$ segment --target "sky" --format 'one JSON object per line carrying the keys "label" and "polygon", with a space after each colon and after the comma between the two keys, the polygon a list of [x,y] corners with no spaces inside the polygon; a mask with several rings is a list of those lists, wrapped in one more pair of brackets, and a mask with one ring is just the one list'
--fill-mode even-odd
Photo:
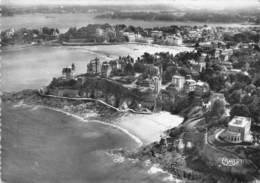
{"label": "sky", "polygon": [[8,4],[29,5],[108,5],[122,5],[134,4],[138,5],[142,4],[146,5],[153,4],[163,4],[175,6],[179,6],[199,8],[241,8],[246,7],[244,8],[255,6],[259,6],[260,8],[260,1],[258,0],[129,0],[76,0],[2,0],[3,5],[4,4]]}

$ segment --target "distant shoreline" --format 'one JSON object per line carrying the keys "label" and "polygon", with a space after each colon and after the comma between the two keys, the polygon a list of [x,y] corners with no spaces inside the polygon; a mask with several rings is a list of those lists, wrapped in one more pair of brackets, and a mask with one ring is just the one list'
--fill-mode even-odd
{"label": "distant shoreline", "polygon": [[94,43],[88,42],[84,43],[78,42],[63,42],[59,44],[62,46],[93,46],[108,45],[106,46],[113,45],[117,45],[126,44],[126,42],[119,43],[121,42],[115,43]]}
{"label": "distant shoreline", "polygon": [[161,20],[143,19],[138,19],[128,18],[122,17],[124,18],[119,17],[115,18],[105,17],[95,17],[96,19],[111,20],[123,20],[121,21],[128,20],[136,21],[153,22],[159,22],[157,21],[164,22],[173,22],[173,25],[176,25],[182,23],[181,25],[186,25],[190,23],[190,24],[195,25],[206,25],[219,27],[226,26],[230,25],[231,28],[232,26],[231,25],[241,26],[250,27],[259,27],[260,25],[260,24],[247,22],[223,22],[213,21],[209,22],[205,21],[197,21],[185,20],[181,21],[171,20],[164,19],[166,20]]}
{"label": "distant shoreline", "polygon": [[154,44],[143,43],[137,42],[126,42],[122,43],[108,43],[110,44],[104,43],[76,43],[64,44],[60,43],[46,44],[19,44],[4,46],[2,46],[2,51],[6,52],[11,51],[16,51],[22,49],[31,48],[35,47],[35,48],[43,46],[44,47],[54,47],[58,46],[63,47],[75,47],[80,46],[78,47],[90,46],[88,47],[95,46],[108,46],[127,45],[138,45],[155,47],[159,47],[178,48],[192,48],[192,46],[183,44],[184,45],[177,46]]}

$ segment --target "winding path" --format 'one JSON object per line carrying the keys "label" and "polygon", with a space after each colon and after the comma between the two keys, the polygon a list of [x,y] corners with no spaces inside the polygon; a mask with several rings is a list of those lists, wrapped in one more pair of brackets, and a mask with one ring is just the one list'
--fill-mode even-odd
{"label": "winding path", "polygon": [[108,107],[109,108],[111,108],[117,111],[118,112],[131,112],[137,114],[152,114],[152,112],[139,112],[132,109],[130,109],[122,110],[111,105],[99,99],[87,98],[81,98],[71,97],[67,97],[52,95],[46,95],[42,94],[39,92],[40,95],[44,97],[54,98],[61,99],[73,100],[80,101],[88,101],[97,102]]}

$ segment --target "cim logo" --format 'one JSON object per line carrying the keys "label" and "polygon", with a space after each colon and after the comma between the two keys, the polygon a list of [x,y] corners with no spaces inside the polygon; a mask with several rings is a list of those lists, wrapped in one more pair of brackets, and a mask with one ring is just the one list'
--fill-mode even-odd
{"label": "cim logo", "polygon": [[242,159],[231,159],[224,157],[220,158],[219,160],[223,166],[233,167],[237,166],[242,165],[243,161]]}

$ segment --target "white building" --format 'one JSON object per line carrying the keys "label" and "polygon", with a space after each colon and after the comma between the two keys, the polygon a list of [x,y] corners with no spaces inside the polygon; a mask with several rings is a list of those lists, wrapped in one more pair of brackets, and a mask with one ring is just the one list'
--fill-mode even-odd
{"label": "white building", "polygon": [[228,128],[224,133],[224,139],[229,142],[233,143],[250,142],[252,141],[252,136],[250,131],[251,125],[251,118],[248,117],[236,116],[229,122],[228,127]]}
{"label": "white building", "polygon": [[129,42],[135,42],[136,40],[136,34],[131,32],[124,32],[123,35],[127,37]]}
{"label": "white building", "polygon": [[154,87],[154,91],[156,94],[160,94],[159,93],[161,89],[161,80],[158,76],[154,76],[153,79]]}
{"label": "white building", "polygon": [[208,83],[200,81],[196,82],[195,86],[195,90],[194,90],[196,94],[201,95],[205,93],[209,92],[210,89]]}
{"label": "white building", "polygon": [[15,30],[16,29],[12,28],[6,31],[6,35],[8,38],[12,38],[14,36]]}
{"label": "white building", "polygon": [[154,42],[153,38],[147,37],[145,39],[146,43],[151,44]]}
{"label": "white building", "polygon": [[104,36],[104,34],[105,34],[103,29],[99,28],[96,29],[96,34],[99,36]]}
{"label": "white building", "polygon": [[169,36],[166,36],[165,40],[166,44],[177,46],[182,45],[183,41],[181,36],[171,35],[167,35]]}
{"label": "white building", "polygon": [[191,92],[195,91],[196,86],[197,82],[195,80],[191,79],[187,79],[185,83],[185,89],[187,92]]}
{"label": "white building", "polygon": [[222,50],[221,54],[224,58],[224,61],[228,61],[229,59],[233,54],[233,50],[231,49],[225,49],[223,50]]}
{"label": "white building", "polygon": [[112,71],[112,69],[109,63],[105,61],[105,62],[102,63],[101,70],[101,75],[107,78],[109,77]]}
{"label": "white building", "polygon": [[178,91],[182,90],[186,81],[184,76],[174,75],[172,78],[172,82],[175,86]]}
{"label": "white building", "polygon": [[154,38],[159,38],[163,36],[163,32],[161,31],[157,31],[155,30],[151,32],[151,36]]}

